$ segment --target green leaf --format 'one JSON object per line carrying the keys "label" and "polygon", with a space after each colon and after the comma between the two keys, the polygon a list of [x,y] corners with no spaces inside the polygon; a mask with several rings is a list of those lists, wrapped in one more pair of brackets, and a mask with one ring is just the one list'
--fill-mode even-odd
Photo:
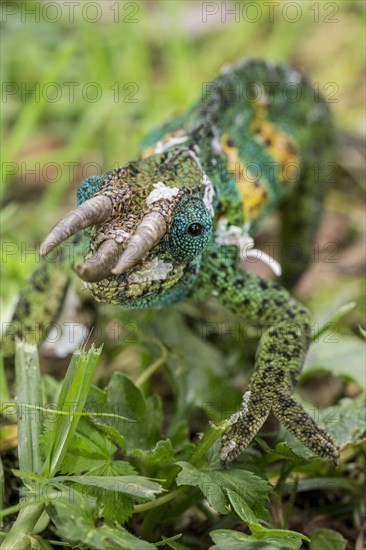
{"label": "green leaf", "polygon": [[298,550],[302,544],[301,539],[310,540],[306,537],[291,531],[273,529],[261,528],[258,532],[253,535],[248,535],[241,532],[226,529],[222,529],[211,531],[210,535],[215,543],[215,545],[210,547],[210,550]]}
{"label": "green leaf", "polygon": [[[287,441],[281,441],[276,444],[274,448],[269,447],[269,445],[261,438],[257,436],[257,441],[261,448],[265,451],[266,455],[272,455],[275,457],[280,457],[292,462],[296,466],[308,463],[308,457],[307,459],[302,452],[301,454],[297,453],[291,444],[291,447]],[[279,431],[279,435],[285,429],[281,427]],[[288,439],[287,435],[290,433],[286,431],[286,439]],[[301,452],[303,446],[299,441],[299,445],[301,445]],[[311,457],[311,453],[309,450],[308,456]],[[298,441],[295,437],[296,441]],[[298,449],[299,447],[295,447]]]}
{"label": "green leaf", "polygon": [[80,543],[85,544],[87,548],[99,550],[104,550],[115,547],[125,550],[154,550],[154,545],[138,538],[122,527],[115,525],[112,527],[108,525],[95,526],[97,511],[95,501],[96,499],[91,496],[87,498],[77,490],[73,491],[71,500],[69,490],[65,490],[51,506],[52,516],[54,522],[58,533],[62,540],[71,541],[80,545]]}
{"label": "green leaf", "polygon": [[[111,459],[117,448],[117,447],[103,431],[87,418],[81,418],[76,432],[70,443],[66,454],[59,468],[59,471],[66,474],[79,474],[83,472],[92,472],[96,475],[114,475],[123,471],[124,474],[131,474],[135,473],[134,468],[125,462],[121,462],[123,466],[116,466],[116,462]],[[44,435],[44,445],[50,437],[50,431]]]}
{"label": "green leaf", "polygon": [[100,488],[116,492],[124,493],[136,497],[150,500],[154,500],[156,494],[163,492],[164,490],[161,485],[144,477],[131,475],[133,476],[57,476],[51,479],[50,482],[54,481],[58,483],[66,481],[83,485]]}
{"label": "green leaf", "polygon": [[271,537],[276,538],[280,538],[283,542],[287,541],[289,545],[294,545],[288,547],[293,548],[297,548],[298,541],[304,540],[310,543],[310,539],[306,536],[300,533],[294,531],[281,529],[271,529],[260,525],[256,525],[250,527],[252,534],[261,539]]}
{"label": "green leaf", "polygon": [[258,519],[252,510],[243,498],[242,498],[234,491],[230,489],[226,489],[226,493],[233,508],[238,515],[243,521],[249,525],[258,524]]}
{"label": "green leaf", "polygon": [[366,362],[365,347],[364,343],[358,337],[340,335],[333,332],[322,336],[319,342],[314,343],[311,347],[307,356],[302,375],[304,378],[315,373],[327,372],[335,376],[340,376],[354,382],[364,389],[366,388],[365,366]]}
{"label": "green leaf", "polygon": [[133,500],[129,495],[103,490],[97,501],[99,506],[101,506],[103,510],[104,521],[109,525],[113,527],[116,521],[119,524],[123,524],[132,516],[134,509]]}
{"label": "green leaf", "polygon": [[106,418],[100,419],[101,422],[114,426],[125,439],[128,453],[132,452],[137,448],[147,449],[160,439],[160,433],[162,418],[161,402],[159,396],[153,396],[145,400],[141,390],[127,377],[120,373],[114,373],[107,387],[106,394],[106,398],[108,409],[117,413],[134,421],[132,422],[120,421],[117,417],[115,420]]}
{"label": "green leaf", "polygon": [[346,548],[347,542],[341,534],[331,529],[325,528],[319,528],[314,530],[312,534],[310,546],[310,550],[345,550]]}
{"label": "green leaf", "polygon": [[101,348],[97,349],[93,347],[88,352],[80,351],[74,352],[62,386],[56,409],[63,412],[70,413],[64,416],[56,416],[51,434],[48,453],[44,467],[44,473],[51,478],[58,470],[66,453],[81,418],[78,414],[82,412],[85,404],[95,370],[98,364],[101,352]]}
{"label": "green leaf", "polygon": [[137,449],[130,455],[136,458],[142,463],[144,467],[149,469],[156,470],[169,467],[174,463],[174,451],[172,447],[171,441],[169,439],[158,441],[156,445],[152,449],[148,450]]}
{"label": "green leaf", "polygon": [[351,301],[341,306],[322,326],[312,337],[312,341],[317,342],[321,336],[325,333],[332,331],[332,328],[336,326],[342,318],[352,311],[357,305],[355,301]]}
{"label": "green leaf", "polygon": [[111,459],[107,462],[101,462],[98,466],[97,464],[92,468],[88,471],[88,475],[107,476],[122,476],[135,475],[136,471],[134,467],[127,462],[114,460]]}
{"label": "green leaf", "polygon": [[36,473],[41,474],[43,463],[41,456],[39,443],[42,430],[43,417],[40,411],[32,410],[27,407],[38,406],[43,403],[42,389],[37,347],[38,346],[21,342],[17,342],[16,347],[16,400],[18,407],[18,446],[19,468],[23,470],[30,470]]}
{"label": "green leaf", "polygon": [[[117,416],[107,417],[96,415],[88,418],[89,420],[102,431],[104,431],[117,446],[124,450],[126,446],[124,438],[121,435],[118,429],[119,423],[128,421],[126,419],[118,418]],[[107,413],[115,416],[116,412],[107,401],[106,392],[94,385],[92,385],[86,402],[85,409],[90,413],[96,412],[101,413]],[[130,422],[134,422],[132,418]]]}
{"label": "green leaf", "polygon": [[177,485],[191,485],[199,488],[214,508],[221,513],[226,514],[230,511],[228,492],[235,503],[236,508],[240,509],[241,513],[246,514],[254,523],[268,517],[267,513],[264,506],[271,488],[268,482],[260,478],[249,471],[238,469],[227,470],[223,471],[211,470],[199,470],[192,465],[186,462],[176,462],[182,469],[176,479]]}
{"label": "green leaf", "polygon": [[320,417],[320,424],[324,426],[342,447],[355,442],[359,441],[361,437],[365,435],[366,429],[365,398],[362,394],[356,399],[345,398],[341,400],[334,406],[319,411]]}

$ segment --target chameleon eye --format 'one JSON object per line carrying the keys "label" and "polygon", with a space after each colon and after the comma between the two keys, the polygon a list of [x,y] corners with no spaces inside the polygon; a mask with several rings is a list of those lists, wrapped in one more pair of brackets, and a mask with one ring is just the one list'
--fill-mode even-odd
{"label": "chameleon eye", "polygon": [[190,224],[187,231],[189,235],[193,236],[197,236],[201,235],[204,229],[202,225],[199,223],[194,223]]}
{"label": "chameleon eye", "polygon": [[202,253],[210,240],[212,233],[212,218],[201,197],[197,195],[191,195],[182,199],[174,213],[172,223],[168,234],[167,243],[168,250],[173,258],[179,261],[184,261],[191,260]]}

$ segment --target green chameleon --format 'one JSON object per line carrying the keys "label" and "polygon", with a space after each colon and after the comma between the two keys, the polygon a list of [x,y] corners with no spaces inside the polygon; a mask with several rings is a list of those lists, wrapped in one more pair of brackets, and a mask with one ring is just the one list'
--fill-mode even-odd
{"label": "green chameleon", "polygon": [[[275,207],[280,207],[282,226],[281,239],[283,250],[293,247],[301,252],[301,257],[292,262],[284,255],[282,259],[282,283],[289,288],[294,284],[308,263],[321,212],[329,166],[334,157],[332,121],[327,105],[298,71],[288,65],[246,58],[236,65],[224,67],[215,81],[203,85],[201,98],[188,110],[157,129],[146,139],[137,158],[102,176],[92,176],[83,181],[77,192],[77,208],[65,216],[51,231],[41,246],[42,257],[83,229],[83,258],[72,267],[97,300],[129,308],[140,308],[166,306],[186,298],[201,300],[215,297],[234,313],[256,322],[263,329],[249,390],[245,393],[240,411],[231,416],[229,428],[222,437],[221,458],[224,463],[233,460],[247,447],[271,412],[279,421],[314,453],[338,463],[339,449],[334,439],[320,428],[290,394],[299,377],[311,337],[311,318],[306,308],[295,300],[283,286],[241,269],[240,260],[255,254],[272,265],[276,273],[280,274],[279,264],[259,251],[253,250],[253,236],[261,220]],[[36,321],[45,323],[56,317],[70,280],[71,270],[44,260],[25,287],[15,312],[14,321],[22,321],[23,332]]]}

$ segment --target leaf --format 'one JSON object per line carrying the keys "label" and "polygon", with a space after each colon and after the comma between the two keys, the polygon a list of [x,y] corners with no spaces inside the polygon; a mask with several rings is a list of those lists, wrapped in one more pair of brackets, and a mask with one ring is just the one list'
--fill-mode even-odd
{"label": "leaf", "polygon": [[307,356],[302,375],[302,378],[315,373],[324,372],[328,372],[335,376],[339,376],[353,381],[365,390],[366,386],[365,367],[366,362],[365,347],[364,343],[360,339],[353,336],[347,336],[331,333],[322,336],[320,342],[317,342],[312,345]]}
{"label": "leaf", "polygon": [[[125,422],[128,420],[112,416],[113,417],[105,417],[97,415],[89,417],[89,420],[102,431],[104,431],[116,445],[125,451],[126,444],[118,429],[118,422]],[[117,412],[108,404],[107,399],[106,392],[96,386],[92,385],[86,402],[85,409],[90,413],[96,412],[101,413],[115,414]]]}
{"label": "leaf", "polygon": [[[282,441],[276,444],[274,448],[269,447],[269,445],[261,438],[257,437],[257,442],[267,455],[269,454],[275,457],[280,457],[292,462],[295,466],[306,464],[308,460],[302,452],[300,456],[300,454],[295,452],[295,449],[286,442]],[[280,428],[279,433],[282,434],[282,428]],[[286,440],[289,432],[286,431]],[[309,458],[311,455],[310,450],[309,452]],[[299,442],[300,446],[302,444]]]}
{"label": "leaf", "polygon": [[97,512],[94,497],[85,498],[85,495],[76,490],[72,492],[72,498],[70,498],[69,488],[51,505],[52,513],[52,517],[57,529],[57,531],[62,540],[71,541],[79,544],[83,543],[87,548],[99,550],[104,550],[115,547],[125,550],[155,550],[155,545],[138,538],[122,527],[115,525],[112,527],[108,525],[95,526]]}
{"label": "leaf", "polygon": [[132,499],[129,495],[103,490],[100,496],[97,494],[97,500],[98,504],[103,510],[104,519],[107,524],[113,527],[115,523],[124,524],[133,514],[134,507]]}
{"label": "leaf", "polygon": [[109,461],[101,461],[88,471],[88,475],[107,476],[120,476],[135,475],[136,471],[133,466],[128,463],[129,462],[114,460],[110,459]]}
{"label": "leaf", "polygon": [[233,508],[238,515],[243,521],[249,525],[258,524],[258,520],[257,518],[247,503],[234,491],[230,489],[226,489],[227,494],[230,502]]}
{"label": "leaf", "polygon": [[232,499],[234,499],[236,508],[241,506],[240,510],[255,522],[268,517],[264,505],[271,489],[269,483],[249,471],[239,469],[235,469],[223,471],[211,470],[199,470],[192,465],[186,462],[176,462],[182,469],[176,479],[177,485],[191,485],[199,488],[212,506],[221,513],[226,514],[230,511],[229,505],[228,490]]}
{"label": "leaf", "polygon": [[137,448],[147,449],[160,439],[160,434],[162,419],[161,399],[157,396],[153,396],[146,399],[140,389],[126,376],[116,371],[112,376],[105,393],[93,387],[87,405],[89,411],[96,410],[111,413],[115,417],[95,416],[98,426],[103,425],[113,429],[122,436],[123,446],[126,446],[126,452],[131,453]]}
{"label": "leaf", "polygon": [[[87,418],[81,418],[77,429],[71,441],[66,454],[59,468],[59,471],[66,474],[79,474],[83,472],[92,472],[97,475],[114,475],[121,471],[121,467],[114,467],[115,463],[111,458],[117,448],[115,444],[111,442],[110,438],[93,423]],[[124,474],[131,474],[135,473],[134,468],[124,461],[122,464],[125,465]],[[44,435],[45,440],[50,437],[49,433]]]}
{"label": "leaf", "polygon": [[289,544],[289,548],[298,548],[297,544],[302,540],[310,542],[310,539],[306,536],[300,533],[294,531],[281,529],[271,529],[263,526],[255,525],[256,526],[251,526],[251,530],[254,535],[260,539],[272,537],[275,539],[277,538],[282,539],[283,543],[287,542]]}
{"label": "leaf", "polygon": [[222,529],[211,531],[210,535],[215,543],[209,550],[294,550],[298,550],[302,544],[301,539],[308,540],[305,536],[290,531],[262,528],[255,535],[248,535],[241,532],[226,529]]}
{"label": "leaf", "polygon": [[310,546],[310,550],[345,550],[346,548],[347,542],[341,534],[331,529],[325,528],[319,528],[314,530],[312,534]]}
{"label": "leaf", "polygon": [[161,485],[144,477],[131,475],[133,476],[58,476],[51,479],[50,482],[54,481],[58,483],[66,481],[83,485],[100,488],[116,492],[124,493],[136,497],[150,500],[154,500],[156,494],[163,492],[164,490]]}
{"label": "leaf", "polygon": [[320,424],[324,426],[342,447],[358,441],[365,434],[366,430],[365,397],[361,395],[359,398],[355,399],[344,398],[336,405],[320,411]]}
{"label": "leaf", "polygon": [[161,440],[150,450],[146,450],[136,449],[131,455],[139,461],[143,467],[153,471],[158,471],[162,469],[165,469],[174,464],[175,457],[171,442],[168,438],[167,440]]}

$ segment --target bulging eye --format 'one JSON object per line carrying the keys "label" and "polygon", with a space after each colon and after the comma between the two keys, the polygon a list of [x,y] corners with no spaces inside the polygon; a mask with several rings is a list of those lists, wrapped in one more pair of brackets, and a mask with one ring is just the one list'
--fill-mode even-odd
{"label": "bulging eye", "polygon": [[192,236],[197,236],[201,235],[204,230],[203,226],[199,223],[193,223],[188,226],[188,234]]}
{"label": "bulging eye", "polygon": [[202,253],[210,240],[212,233],[212,218],[201,197],[197,195],[191,195],[182,199],[174,213],[172,223],[168,234],[167,245],[169,251],[172,257],[179,261],[191,260]]}

